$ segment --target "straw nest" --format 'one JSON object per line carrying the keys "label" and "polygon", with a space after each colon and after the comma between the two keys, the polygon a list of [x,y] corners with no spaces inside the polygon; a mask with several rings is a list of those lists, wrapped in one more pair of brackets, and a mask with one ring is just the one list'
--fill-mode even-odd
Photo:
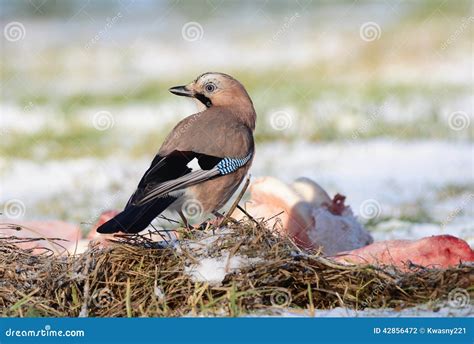
{"label": "straw nest", "polygon": [[[316,252],[302,252],[290,239],[279,237],[262,222],[248,221],[228,223],[225,229],[209,228],[205,230],[182,230],[180,242],[159,244],[139,235],[121,236],[107,248],[92,246],[81,255],[57,256],[46,250],[40,254],[18,248],[15,244],[19,239],[12,237],[0,239],[0,316],[75,316],[112,317],[210,315],[235,316],[258,312],[269,314],[277,308],[290,308],[309,312],[341,306],[355,309],[388,307],[401,308],[446,299],[450,291],[456,288],[471,290],[474,283],[474,267],[464,265],[442,270],[412,266],[410,272],[406,273],[387,267],[341,265],[325,258]],[[234,257],[245,257],[248,263],[237,269],[230,269],[221,283],[211,283],[197,279],[189,272],[203,259],[222,259],[229,261]]]}

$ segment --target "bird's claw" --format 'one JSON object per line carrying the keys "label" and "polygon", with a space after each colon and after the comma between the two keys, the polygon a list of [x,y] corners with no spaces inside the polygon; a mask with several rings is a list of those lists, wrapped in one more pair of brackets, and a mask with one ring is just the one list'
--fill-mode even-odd
{"label": "bird's claw", "polygon": [[196,227],[195,228],[199,230],[206,230],[212,228],[218,228],[222,226],[226,221],[226,217],[221,215],[222,216],[216,216],[216,218],[207,220]]}

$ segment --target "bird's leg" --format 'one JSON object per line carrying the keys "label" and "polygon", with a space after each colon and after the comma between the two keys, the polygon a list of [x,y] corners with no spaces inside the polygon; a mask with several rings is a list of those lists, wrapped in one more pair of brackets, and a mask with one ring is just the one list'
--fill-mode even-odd
{"label": "bird's leg", "polygon": [[225,216],[220,213],[217,211],[213,211],[212,214],[217,217],[214,219],[209,219],[198,226],[197,229],[202,230],[206,230],[210,228],[214,229],[221,226],[224,220],[225,220]]}
{"label": "bird's leg", "polygon": [[181,218],[183,222],[183,223],[187,229],[191,229],[191,227],[184,214],[180,209],[178,212],[178,213]]}
{"label": "bird's leg", "polygon": [[[220,227],[226,219],[226,216],[217,211],[212,211],[213,215],[216,217],[213,222],[214,223],[216,227]],[[214,232],[212,233],[215,234]],[[213,230],[214,231],[214,227]]]}
{"label": "bird's leg", "polygon": [[207,223],[214,227],[219,227],[222,225],[226,218],[224,215],[217,211],[213,211],[212,213],[215,217],[216,218],[208,221],[207,222]]}

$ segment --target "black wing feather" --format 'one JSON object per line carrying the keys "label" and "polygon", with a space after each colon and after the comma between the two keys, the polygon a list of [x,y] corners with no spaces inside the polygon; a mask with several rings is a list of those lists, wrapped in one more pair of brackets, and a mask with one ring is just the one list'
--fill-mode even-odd
{"label": "black wing feather", "polygon": [[[211,170],[222,160],[222,158],[211,156],[190,151],[174,151],[166,156],[157,155],[152,162],[150,167],[139,182],[137,189],[126,205],[142,205],[152,200],[165,195],[169,193],[209,179],[216,175],[215,170]],[[203,170],[194,171],[186,165],[195,158],[198,159],[199,165]],[[211,173],[205,173],[207,169]]]}

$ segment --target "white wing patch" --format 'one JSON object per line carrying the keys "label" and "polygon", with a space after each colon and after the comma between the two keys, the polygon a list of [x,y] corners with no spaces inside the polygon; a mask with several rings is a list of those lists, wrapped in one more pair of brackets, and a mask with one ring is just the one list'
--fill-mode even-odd
{"label": "white wing patch", "polygon": [[192,171],[200,170],[202,168],[199,165],[198,159],[197,158],[193,158],[192,160],[188,162],[187,167],[191,169],[192,169]]}

